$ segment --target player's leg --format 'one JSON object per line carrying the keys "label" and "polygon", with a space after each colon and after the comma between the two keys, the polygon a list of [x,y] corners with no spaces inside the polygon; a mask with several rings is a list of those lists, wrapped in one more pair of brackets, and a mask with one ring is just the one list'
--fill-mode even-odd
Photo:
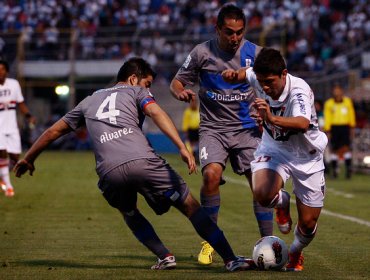
{"label": "player's leg", "polygon": [[[137,189],[141,190],[141,186],[148,185],[145,171],[147,167],[150,168],[146,160],[135,160],[124,164],[112,170],[99,181],[99,187],[102,191],[104,197],[112,207],[118,209],[123,216],[125,222],[139,242],[140,242],[154,254],[158,257],[158,262],[152,266],[152,269],[168,269],[175,268],[176,264],[175,258],[165,246],[159,238],[150,222],[144,217],[136,207],[137,201]],[[170,207],[169,201],[166,210]],[[153,210],[158,211],[158,209]]]}
{"label": "player's leg", "polygon": [[[220,164],[216,163],[209,163],[203,170],[203,183],[201,188],[200,197],[202,207],[205,213],[211,218],[214,223],[217,223],[220,206],[220,200],[221,202],[219,187],[221,180],[222,176],[223,168]],[[198,261],[200,264],[207,265],[211,264],[213,260],[214,249],[207,241],[203,241],[201,250],[198,256]]]}
{"label": "player's leg", "polygon": [[175,258],[171,252],[165,246],[156,233],[153,227],[149,221],[143,216],[137,208],[130,211],[124,210],[120,210],[125,222],[139,242],[140,242],[154,254],[158,257],[158,262],[150,268],[156,270],[171,269],[176,267],[176,263]]}
{"label": "player's leg", "polygon": [[308,246],[311,243],[315,236],[317,228],[317,221],[319,217],[321,211],[321,207],[310,207],[303,204],[297,197],[296,199],[298,214],[298,222],[295,228],[294,233],[294,240],[290,247],[289,254],[289,262],[286,269],[289,271],[299,271],[303,270],[303,262],[304,260],[302,252],[304,248]]}
{"label": "player's leg", "polygon": [[[201,206],[214,222],[217,223],[218,215],[220,207],[220,196],[219,187],[222,180],[222,173],[227,160],[228,154],[223,143],[223,136],[212,131],[207,131],[200,134],[199,148],[200,158],[200,163],[202,170],[203,179],[200,194],[200,198]],[[208,242],[202,242],[202,247],[200,252],[198,255],[198,262],[201,264],[207,265],[212,263],[213,254],[214,250]]]}
{"label": "player's leg", "polygon": [[[273,208],[270,208],[262,206],[254,197],[253,200],[253,209],[256,219],[261,237],[273,235]],[[252,175],[250,170],[249,169],[246,173],[246,177],[249,183],[251,190],[253,190]]]}
{"label": "player's leg", "polygon": [[[253,187],[251,171],[251,163],[254,159],[254,153],[260,142],[260,132],[257,128],[252,130],[245,131],[235,134],[235,133],[230,136],[228,142],[229,140],[232,144],[233,149],[230,152],[230,162],[234,172],[239,175],[244,174],[248,180],[251,191]],[[264,207],[257,201],[253,197],[253,209],[255,217],[257,221],[258,226],[261,237],[268,236],[273,234],[273,208]]]}
{"label": "player's leg", "polygon": [[[6,185],[5,195],[9,197],[15,196],[14,195],[14,189],[10,179],[9,172],[13,168],[14,164],[18,161],[20,153],[21,153],[21,142],[20,135],[18,132],[14,132],[5,136],[5,143],[6,151],[10,160],[8,161],[7,172],[5,166],[3,168],[2,171],[5,175],[3,179]],[[5,161],[4,160],[4,164],[0,165],[5,165]]]}
{"label": "player's leg", "polygon": [[217,222],[219,209],[220,207],[220,196],[219,185],[222,177],[223,167],[220,163],[211,163],[204,167],[203,172],[203,181],[200,194],[201,200],[201,204],[204,210],[216,224]]}
{"label": "player's leg", "polygon": [[340,153],[340,149],[343,145],[342,146],[343,140],[343,134],[342,126],[333,126],[331,127],[330,138],[330,152],[331,150],[330,159],[330,168],[332,172],[332,177],[337,179],[338,175],[339,167]]}
{"label": "player's leg", "polygon": [[[324,172],[323,170],[307,176],[306,175],[292,176],[293,182],[293,190],[296,196],[296,202],[298,213],[298,221],[294,233],[294,240],[290,248],[289,257],[289,261],[287,267],[287,271],[299,271],[303,270],[303,257],[302,250],[311,243],[315,236],[317,228],[317,223],[323,204],[325,193],[325,181]],[[311,163],[309,167],[312,167]]]}
{"label": "player's leg", "polygon": [[259,202],[263,207],[275,208],[276,212],[276,221],[280,231],[284,234],[286,234],[290,232],[292,224],[292,220],[290,216],[290,196],[287,192],[283,190],[284,181],[281,175],[276,171],[272,169],[267,168],[263,168],[253,172],[252,180],[253,186],[253,191],[255,200]]}
{"label": "player's leg", "polygon": [[352,175],[352,154],[350,150],[348,150],[348,151],[344,153],[345,170],[346,174],[345,175],[347,179],[350,179]]}
{"label": "player's leg", "polygon": [[194,198],[190,192],[189,192],[185,200],[179,201],[174,202],[174,206],[181,211],[184,215],[188,217],[193,226],[199,235],[211,245],[222,258],[225,264],[226,268],[230,271],[241,270],[254,269],[255,267],[253,260],[235,256],[233,251],[223,233],[221,229],[217,226],[200,205],[198,201]]}
{"label": "player's leg", "polygon": [[14,189],[11,183],[10,176],[9,167],[9,163],[8,154],[6,150],[0,150],[0,182],[1,188],[5,193],[5,195],[9,197],[14,196]]}

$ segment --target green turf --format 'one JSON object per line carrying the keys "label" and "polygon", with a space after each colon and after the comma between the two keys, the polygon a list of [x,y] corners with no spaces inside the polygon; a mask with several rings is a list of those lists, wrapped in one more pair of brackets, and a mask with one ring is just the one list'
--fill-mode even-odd
{"label": "green turf", "polygon": [[[305,270],[300,273],[290,273],[254,271],[234,273],[226,273],[220,257],[216,254],[214,263],[210,266],[204,267],[197,265],[196,257],[200,247],[201,238],[197,236],[190,224],[176,209],[160,217],[155,215],[146,205],[143,200],[139,200],[139,207],[151,222],[164,242],[176,256],[178,264],[177,269],[172,271],[152,271],[148,269],[155,261],[155,257],[140,244],[135,239],[123,222],[120,214],[106,203],[96,186],[97,178],[94,169],[94,159],[92,153],[62,152],[44,152],[36,163],[36,171],[33,177],[13,178],[17,194],[12,198],[0,197],[0,279],[204,279],[370,279],[370,272],[368,261],[370,257],[370,227],[365,225],[324,214],[320,217],[317,237],[305,251]],[[255,242],[258,238],[257,226],[252,211],[250,190],[244,183],[244,178],[233,174],[228,166],[225,175],[229,179],[227,184],[221,188],[222,200],[219,223],[237,254],[250,256]],[[351,181],[343,179],[327,180],[328,191],[324,210],[356,218],[370,222],[370,176],[356,174]],[[168,160],[184,177],[189,184],[195,196],[199,198],[200,174],[188,176],[185,167],[176,155],[164,155]],[[283,236],[275,230],[275,234],[283,238],[288,243],[292,242],[293,235]],[[295,206],[292,204],[292,217],[296,220]],[[292,190],[289,183],[287,189]]]}

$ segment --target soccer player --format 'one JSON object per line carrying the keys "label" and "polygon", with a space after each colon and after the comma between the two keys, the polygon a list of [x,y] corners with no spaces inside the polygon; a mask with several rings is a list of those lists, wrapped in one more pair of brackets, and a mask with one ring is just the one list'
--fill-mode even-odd
{"label": "soccer player", "polygon": [[254,105],[258,111],[260,118],[263,122],[263,133],[261,142],[255,153],[255,159],[252,163],[252,176],[254,197],[264,206],[278,208],[277,215],[279,219],[287,228],[291,227],[290,206],[290,195],[282,188],[290,176],[293,182],[293,191],[296,197],[296,204],[298,212],[298,221],[294,233],[294,239],[289,252],[289,261],[286,268],[289,271],[303,271],[303,256],[302,251],[313,239],[316,233],[318,220],[323,204],[325,192],[325,186],[323,154],[328,141],[325,133],[320,131],[314,105],[314,95],[308,84],[302,79],[288,74],[285,62],[279,51],[269,48],[263,48],[257,57],[253,67],[237,71],[230,69],[222,73],[223,78],[229,82],[236,82],[246,79],[255,88],[257,95]]}
{"label": "soccer player", "polygon": [[344,96],[343,88],[339,85],[335,85],[332,90],[332,98],[328,99],[324,104],[324,129],[329,137],[330,141],[330,161],[333,178],[337,178],[338,174],[338,160],[344,158],[346,178],[351,178],[352,170],[352,162],[351,143],[354,136],[354,129],[356,124],[354,107],[352,101],[349,97]]}
{"label": "soccer player", "polygon": [[158,237],[149,221],[142,215],[137,207],[137,193],[144,196],[149,206],[159,215],[168,211],[170,206],[174,206],[188,218],[200,236],[208,241],[222,257],[227,271],[244,270],[254,268],[252,260],[235,256],[223,233],[201,208],[199,202],[193,198],[188,187],[181,177],[152,149],[141,129],[145,116],[151,117],[156,125],[168,136],[179,149],[182,159],[188,165],[189,173],[196,172],[195,158],[190,154],[169,117],[157,104],[152,95],[146,87],[150,86],[155,75],[149,64],[141,58],[132,58],[123,64],[117,75],[117,84],[113,87],[96,91],[90,96],[81,101],[77,106],[44,132],[31,147],[23,159],[18,162],[15,167],[16,176],[19,177],[29,169],[31,176],[34,170],[34,162],[38,155],[51,143],[63,135],[81,126],[84,121],[91,137],[96,161],[96,170],[99,177],[98,185],[103,195],[109,204],[120,211],[126,223],[137,239],[158,257],[158,262],[150,268],[159,270],[175,268],[176,264],[175,258]]}
{"label": "soccer player", "polygon": [[7,62],[3,60],[0,60],[0,184],[2,189],[7,197],[11,197],[15,194],[13,186],[10,179],[9,171],[18,160],[21,152],[21,140],[17,120],[16,109],[19,108],[21,113],[25,116],[28,122],[34,124],[36,119],[31,115],[29,110],[24,101],[19,82],[13,78],[8,78],[9,66]]}
{"label": "soccer player", "polygon": [[[238,84],[231,85],[223,81],[221,75],[222,71],[229,68],[234,69],[253,65],[255,57],[262,48],[244,39],[246,19],[242,10],[234,5],[227,4],[220,9],[216,25],[217,38],[207,41],[196,46],[190,53],[172,81],[170,87],[172,95],[180,101],[190,102],[195,97],[195,93],[186,86],[199,82],[200,116],[200,136],[199,149],[203,180],[200,194],[201,204],[216,224],[221,202],[219,187],[223,182],[222,175],[229,158],[234,172],[240,175],[245,175],[251,187],[252,185],[250,167],[250,163],[253,159],[253,154],[260,140],[260,132],[252,115],[255,110],[250,105],[254,101],[255,95],[249,84],[244,81]],[[253,206],[261,236],[272,235],[273,229],[272,221],[273,217],[272,209],[264,208],[254,201]],[[207,265],[212,263],[213,248],[207,242],[203,242],[201,251],[198,256],[198,263]]]}

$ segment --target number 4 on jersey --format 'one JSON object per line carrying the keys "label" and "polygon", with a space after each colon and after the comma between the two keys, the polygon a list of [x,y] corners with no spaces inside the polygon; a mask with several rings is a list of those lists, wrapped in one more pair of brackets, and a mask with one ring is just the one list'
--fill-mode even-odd
{"label": "number 4 on jersey", "polygon": [[200,158],[206,160],[208,158],[208,154],[206,150],[206,147],[203,147],[200,152]]}
{"label": "number 4 on jersey", "polygon": [[[115,110],[117,92],[115,92],[110,95],[104,99],[104,100],[99,107],[97,111],[96,116],[99,120],[109,118],[110,123],[115,124],[117,124],[116,118],[119,114],[119,110]],[[108,108],[106,108],[107,106],[108,104]]]}

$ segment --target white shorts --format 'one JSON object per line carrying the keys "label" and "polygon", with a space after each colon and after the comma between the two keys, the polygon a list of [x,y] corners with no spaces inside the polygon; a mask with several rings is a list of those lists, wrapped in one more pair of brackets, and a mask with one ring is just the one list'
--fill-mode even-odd
{"label": "white shorts", "polygon": [[18,131],[10,133],[3,134],[5,133],[0,133],[0,150],[5,150],[9,153],[18,154],[20,154],[22,150],[21,149],[21,140],[20,135]]}
{"label": "white shorts", "polygon": [[324,169],[320,169],[323,164],[322,160],[317,162],[311,162],[307,163],[309,170],[319,170],[314,173],[307,172],[303,172],[301,167],[306,165],[304,164],[297,164],[293,161],[288,160],[283,156],[279,154],[267,154],[255,153],[255,160],[251,162],[251,167],[252,173],[262,169],[271,169],[277,172],[282,177],[284,184],[292,176],[293,188],[293,192],[302,203],[310,207],[323,207],[323,203],[325,195],[325,184]]}

